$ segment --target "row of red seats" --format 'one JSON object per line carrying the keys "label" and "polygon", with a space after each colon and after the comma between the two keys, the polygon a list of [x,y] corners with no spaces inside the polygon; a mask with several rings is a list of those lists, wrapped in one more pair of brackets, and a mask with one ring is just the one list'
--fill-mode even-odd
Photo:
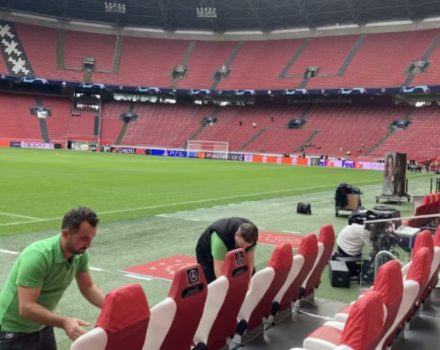
{"label": "row of red seats", "polygon": [[315,234],[310,234],[304,238],[296,255],[292,256],[292,248],[289,242],[276,247],[266,268],[257,272],[251,278],[244,251],[240,249],[229,252],[226,257],[221,276],[207,286],[199,264],[182,268],[175,274],[168,297],[150,309],[142,287],[138,285],[129,285],[114,290],[107,295],[102,311],[97,320],[96,328],[77,339],[72,345],[71,350],[107,350],[127,348],[134,350],[154,350],[163,349],[184,350],[219,349],[227,345],[236,332],[240,335],[246,334],[261,326],[266,318],[288,309],[295,300],[312,294],[319,285],[321,274],[330,257],[336,239],[332,225],[325,225],[320,229],[319,239]]}
{"label": "row of red seats", "polygon": [[[424,196],[420,205],[415,210],[414,216],[420,216],[427,215],[440,214],[440,193],[433,193]],[[430,224],[433,220],[437,219],[434,217],[429,218],[416,218],[410,219],[406,222],[404,224],[411,227],[422,227]]]}
{"label": "row of red seats", "polygon": [[384,350],[394,342],[398,333],[403,332],[406,322],[410,321],[425,300],[429,298],[431,292],[438,282],[438,275],[440,267],[440,225],[434,236],[427,230],[421,232],[416,238],[411,261],[402,268],[400,264],[396,259],[381,266],[373,287],[361,295],[357,301],[341,309],[334,317],[335,321],[327,322],[322,326],[314,331],[303,341],[304,349],[311,350],[343,349],[350,350]]}

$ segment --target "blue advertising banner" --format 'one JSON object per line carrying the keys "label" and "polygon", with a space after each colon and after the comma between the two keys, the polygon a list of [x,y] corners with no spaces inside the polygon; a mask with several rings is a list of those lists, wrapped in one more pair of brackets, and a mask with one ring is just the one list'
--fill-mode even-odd
{"label": "blue advertising banner", "polygon": [[21,142],[19,141],[11,141],[10,143],[10,147],[19,148],[21,148]]}
{"label": "blue advertising banner", "polygon": [[186,158],[187,156],[187,152],[182,150],[173,150],[155,149],[151,149],[150,151],[150,155],[155,156],[171,157],[175,157]]}

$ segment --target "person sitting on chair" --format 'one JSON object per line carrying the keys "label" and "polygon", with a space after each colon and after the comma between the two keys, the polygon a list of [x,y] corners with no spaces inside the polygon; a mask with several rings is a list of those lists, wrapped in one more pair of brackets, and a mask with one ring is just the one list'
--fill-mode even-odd
{"label": "person sitting on chair", "polygon": [[348,225],[341,230],[337,237],[337,247],[338,255],[342,257],[361,257],[364,244],[371,245],[370,236],[371,232],[365,228],[365,225],[354,223],[350,224],[352,225]]}

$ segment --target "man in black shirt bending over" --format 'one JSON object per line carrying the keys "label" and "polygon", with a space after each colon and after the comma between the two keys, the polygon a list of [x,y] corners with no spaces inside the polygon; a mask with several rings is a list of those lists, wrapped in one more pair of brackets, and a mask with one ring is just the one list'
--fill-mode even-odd
{"label": "man in black shirt bending over", "polygon": [[207,282],[209,283],[216,279],[221,273],[224,260],[227,252],[237,248],[243,248],[247,253],[247,259],[250,270],[254,271],[254,253],[258,238],[258,227],[247,219],[236,217],[221,219],[213,223],[203,232],[198,241],[196,248],[196,253],[197,261],[203,268]]}

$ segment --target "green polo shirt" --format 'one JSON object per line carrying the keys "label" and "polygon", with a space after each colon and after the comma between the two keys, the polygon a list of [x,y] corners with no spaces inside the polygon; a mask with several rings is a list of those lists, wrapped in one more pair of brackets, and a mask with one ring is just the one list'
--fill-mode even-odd
{"label": "green polo shirt", "polygon": [[26,247],[18,257],[11,270],[5,285],[0,295],[0,323],[2,331],[21,332],[29,333],[38,331],[44,327],[44,325],[38,324],[19,315],[17,286],[22,286],[34,288],[40,288],[41,292],[37,302],[49,310],[53,311],[60,300],[64,292],[70,284],[78,272],[88,271],[88,253],[73,256],[71,263],[65,260],[61,248],[61,234],[53,237],[35,242]]}

